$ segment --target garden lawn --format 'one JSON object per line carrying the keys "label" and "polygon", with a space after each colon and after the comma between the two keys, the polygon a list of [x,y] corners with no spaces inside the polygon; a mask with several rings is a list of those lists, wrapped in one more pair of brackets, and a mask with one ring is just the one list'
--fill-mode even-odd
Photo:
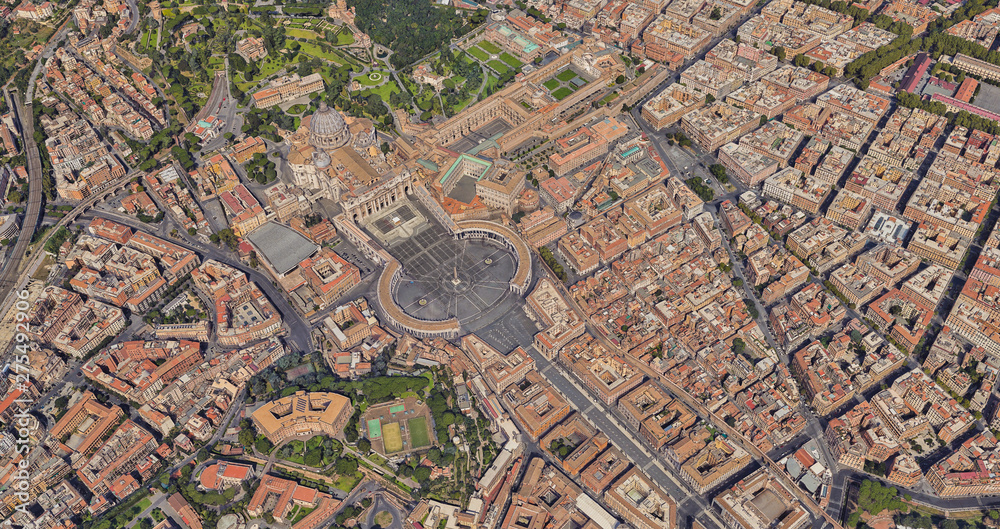
{"label": "garden lawn", "polygon": [[347,30],[343,30],[337,34],[337,41],[336,45],[341,46],[353,44],[356,41],[351,31]]}
{"label": "garden lawn", "polygon": [[306,508],[300,505],[297,512],[293,517],[290,522],[293,525],[300,521],[313,511],[316,508]]}
{"label": "garden lawn", "polygon": [[248,80],[249,83],[255,83],[272,75],[276,72],[281,69],[282,65],[280,61],[268,58],[260,65],[259,73],[254,77]]}
{"label": "garden lawn", "polygon": [[156,47],[156,37],[157,29],[151,29],[146,31],[142,38],[142,42],[144,51],[147,51]]}
{"label": "garden lawn", "polygon": [[400,92],[399,88],[394,81],[390,80],[381,86],[362,91],[361,94],[366,97],[373,94],[378,95],[383,101],[388,102],[391,94]]}
{"label": "garden lawn", "polygon": [[331,61],[339,65],[345,64],[345,60],[341,55],[325,51],[317,45],[309,42],[301,42],[301,49],[302,52],[315,57]]}
{"label": "garden lawn", "polygon": [[489,73],[487,77],[486,83],[486,87],[483,89],[489,89],[490,87],[497,88],[499,83],[499,79],[495,74]]}
{"label": "garden lawn", "polygon": [[575,72],[570,69],[568,69],[555,76],[559,80],[567,83],[577,76]]}
{"label": "garden lawn", "polygon": [[221,57],[211,56],[208,61],[207,69],[214,71],[224,68],[224,59]]}
{"label": "garden lawn", "polygon": [[320,37],[316,33],[310,30],[304,29],[286,29],[286,35],[290,37],[299,38],[309,40],[314,40]]}
{"label": "garden lawn", "polygon": [[551,91],[556,89],[560,84],[559,80],[553,78],[548,80],[543,83],[543,86],[547,89]]}
{"label": "garden lawn", "polygon": [[489,60],[490,56],[487,52],[476,46],[473,46],[467,50],[467,52],[481,61],[485,61]]}
{"label": "garden lawn", "polygon": [[607,104],[613,101],[619,97],[621,95],[616,92],[612,92],[612,93],[604,97],[601,101],[602,103]]}
{"label": "garden lawn", "polygon": [[508,53],[505,52],[500,55],[500,60],[502,61],[514,69],[520,68],[523,64],[522,62]]}
{"label": "garden lawn", "polygon": [[338,476],[334,483],[335,487],[346,492],[353,490],[360,480],[360,473],[353,475],[338,475]]}
{"label": "garden lawn", "polygon": [[390,74],[387,72],[382,72],[373,72],[380,75],[382,77],[376,76],[377,80],[372,80],[370,77],[370,73],[362,76],[356,77],[353,79],[358,81],[362,86],[375,86],[385,81]]}
{"label": "garden lawn", "polygon": [[478,43],[478,46],[482,48],[491,54],[498,54],[503,50],[499,46],[487,40],[483,40]]}
{"label": "garden lawn", "polygon": [[573,90],[567,87],[563,87],[551,93],[555,99],[560,100],[560,101],[569,95],[573,93]]}
{"label": "garden lawn", "polygon": [[505,64],[498,60],[491,60],[486,64],[493,69],[498,73],[502,75],[508,72],[509,68]]}
{"label": "garden lawn", "polygon": [[458,113],[465,108],[470,104],[475,101],[475,97],[471,96],[470,97],[456,105],[451,108],[450,115],[454,115]]}

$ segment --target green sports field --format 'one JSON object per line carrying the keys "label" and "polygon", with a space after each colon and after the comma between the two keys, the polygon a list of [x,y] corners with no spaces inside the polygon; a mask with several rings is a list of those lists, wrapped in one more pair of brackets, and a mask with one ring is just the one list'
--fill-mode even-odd
{"label": "green sports field", "polygon": [[412,447],[413,448],[422,448],[431,444],[428,432],[426,417],[417,417],[408,420],[408,426]]}
{"label": "green sports field", "polygon": [[383,440],[386,453],[393,453],[401,451],[403,447],[401,431],[400,427],[398,423],[385,424],[382,430],[383,436]]}
{"label": "green sports field", "polygon": [[369,437],[372,439],[379,438],[382,434],[381,425],[379,419],[373,419],[368,421],[368,427]]}

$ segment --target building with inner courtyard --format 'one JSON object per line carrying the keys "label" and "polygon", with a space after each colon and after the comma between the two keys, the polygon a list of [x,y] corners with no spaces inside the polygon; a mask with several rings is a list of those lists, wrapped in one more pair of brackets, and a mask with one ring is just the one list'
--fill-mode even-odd
{"label": "building with inner courtyard", "polygon": [[311,392],[299,391],[294,394],[265,404],[252,413],[251,417],[257,430],[275,444],[279,444],[291,438],[308,435],[325,434],[335,438],[341,436],[344,427],[354,410],[349,398],[335,393],[325,392]]}

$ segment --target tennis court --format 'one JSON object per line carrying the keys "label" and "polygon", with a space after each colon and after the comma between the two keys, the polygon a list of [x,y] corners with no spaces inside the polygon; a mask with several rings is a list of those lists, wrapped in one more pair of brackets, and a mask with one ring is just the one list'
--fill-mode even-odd
{"label": "tennis court", "polygon": [[426,417],[420,416],[408,420],[408,428],[412,446],[415,449],[431,445],[428,430]]}
{"label": "tennis court", "polygon": [[372,419],[367,421],[368,427],[369,438],[372,439],[378,438],[382,436],[381,424],[379,419]]}
{"label": "tennis court", "polygon": [[383,440],[386,453],[394,453],[402,450],[403,446],[401,431],[400,427],[398,423],[390,423],[385,426],[383,437]]}

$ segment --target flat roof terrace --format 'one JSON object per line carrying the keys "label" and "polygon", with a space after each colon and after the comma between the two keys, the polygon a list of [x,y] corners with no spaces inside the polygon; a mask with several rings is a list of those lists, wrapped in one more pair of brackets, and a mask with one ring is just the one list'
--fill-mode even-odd
{"label": "flat roof terrace", "polygon": [[279,276],[283,276],[298,266],[300,262],[317,252],[320,247],[296,231],[273,221],[269,221],[250,233],[246,237],[260,253],[271,267]]}

